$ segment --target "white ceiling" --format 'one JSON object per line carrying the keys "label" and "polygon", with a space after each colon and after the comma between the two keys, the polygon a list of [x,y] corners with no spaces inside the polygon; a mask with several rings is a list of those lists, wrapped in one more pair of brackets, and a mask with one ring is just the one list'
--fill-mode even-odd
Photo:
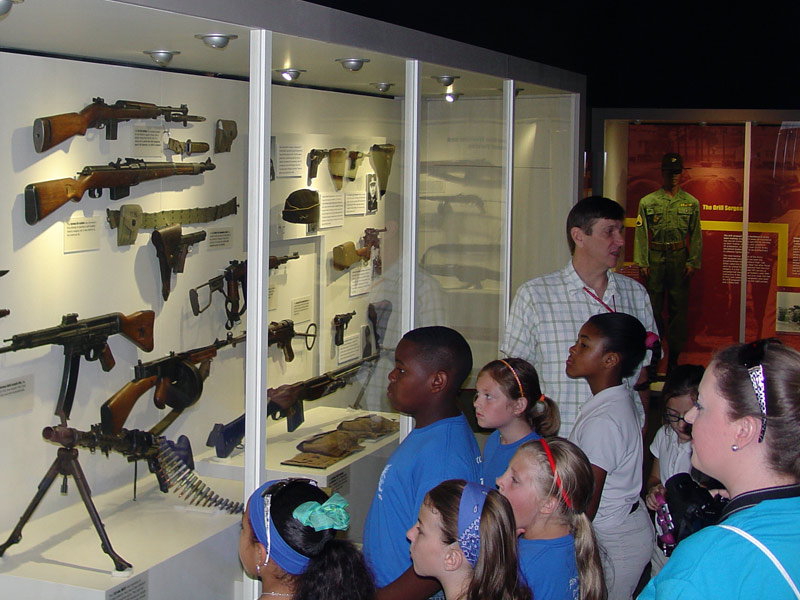
{"label": "white ceiling", "polygon": [[[25,0],[13,7],[10,13],[0,20],[0,48],[19,50],[153,67],[155,63],[142,51],[163,49],[179,51],[166,69],[249,77],[249,28],[105,0]],[[276,70],[292,67],[306,70],[298,81],[298,85],[378,94],[372,83],[384,82],[393,83],[388,95],[404,96],[405,58],[392,56],[275,33],[273,37],[273,80],[281,81]],[[422,95],[428,97],[442,96],[447,89],[432,78],[437,75],[459,75],[450,90],[470,96],[495,96],[501,94],[502,78],[445,68],[423,62],[420,69]],[[194,34],[213,32],[239,35],[223,50],[208,48]],[[368,58],[369,60],[359,72],[345,71],[335,58]],[[554,90],[519,83],[526,93],[558,93]]]}

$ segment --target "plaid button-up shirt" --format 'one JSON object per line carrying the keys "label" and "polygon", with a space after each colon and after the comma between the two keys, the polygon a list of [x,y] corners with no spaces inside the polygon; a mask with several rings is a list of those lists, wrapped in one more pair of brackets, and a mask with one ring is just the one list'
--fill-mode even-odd
{"label": "plaid button-up shirt", "polygon": [[[560,436],[567,437],[571,431],[581,406],[592,393],[584,378],[570,379],[565,372],[565,364],[570,347],[575,343],[580,328],[591,316],[608,311],[604,306],[583,289],[585,284],[575,270],[571,260],[564,268],[556,272],[528,281],[519,288],[512,305],[501,350],[507,356],[524,358],[534,365],[539,376],[543,393],[557,402],[560,410],[561,422]],[[618,312],[623,312],[639,318],[647,331],[657,331],[648,294],[643,286],[631,278],[609,271],[607,288],[602,299],[604,303]],[[638,370],[627,382],[631,389],[640,375]],[[641,404],[637,402],[637,410],[642,410]]]}

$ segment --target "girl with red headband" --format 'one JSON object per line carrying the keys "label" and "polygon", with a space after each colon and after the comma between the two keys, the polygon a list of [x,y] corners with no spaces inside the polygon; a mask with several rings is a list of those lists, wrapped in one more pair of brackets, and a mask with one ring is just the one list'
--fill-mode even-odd
{"label": "girl with red headband", "polygon": [[594,481],[591,466],[585,454],[576,446],[563,438],[551,437],[523,444],[512,458],[507,470],[497,481],[500,493],[508,499],[512,507],[518,532],[522,533],[519,543],[519,560],[521,574],[531,589],[536,600],[604,600],[606,592],[601,562],[592,526],[585,510],[591,499]]}
{"label": "girl with red headband", "polygon": [[625,312],[595,314],[580,329],[577,341],[570,349],[566,365],[566,375],[572,378],[585,378],[592,393],[582,406],[569,437],[587,456],[591,464],[595,482],[593,496],[586,509],[599,543],[603,549],[603,566],[609,600],[630,600],[643,571],[650,559],[654,543],[654,529],[640,496],[642,485],[643,440],[641,431],[644,424],[637,411],[632,391],[625,383],[627,377],[637,371],[645,355],[647,344],[647,332],[639,320]]}
{"label": "girl with red headband", "polygon": [[543,436],[557,435],[560,424],[559,410],[556,403],[541,392],[538,375],[533,365],[521,358],[509,358],[491,361],[478,374],[474,404],[478,424],[483,428],[495,429],[484,446],[483,459],[483,483],[490,487],[495,487],[496,479],[504,473],[512,456],[523,443],[536,440]]}

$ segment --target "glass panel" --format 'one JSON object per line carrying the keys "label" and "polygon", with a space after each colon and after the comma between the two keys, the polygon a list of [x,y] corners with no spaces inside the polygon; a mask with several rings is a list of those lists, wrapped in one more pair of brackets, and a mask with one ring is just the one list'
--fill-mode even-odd
{"label": "glass panel", "polygon": [[752,128],[752,140],[748,242],[747,278],[748,290],[745,339],[750,340],[768,337],[777,337],[787,345],[800,349],[800,255],[800,155],[798,151],[800,124],[796,122],[785,122],[778,124],[759,123]]}
{"label": "glass panel", "polygon": [[[681,336],[688,336],[679,358],[680,363],[708,364],[714,350],[737,342],[739,335],[740,290],[744,162],[744,127],[740,125],[712,124],[606,122],[606,151],[609,158],[605,169],[604,186],[607,195],[627,206],[625,260],[618,270],[639,279],[638,266],[634,261],[634,238],[640,199],[662,187],[661,162],[665,153],[676,152],[682,156],[684,168],[678,187],[698,199],[702,231],[701,269],[692,277],[687,291],[681,285],[684,264],[690,262],[693,253],[688,222],[692,219],[689,203],[680,204],[665,216],[653,215],[647,222],[662,219],[687,237],[682,241],[686,247],[661,251],[665,272],[672,267],[679,272],[657,276],[651,271],[651,282],[677,281],[672,286],[675,294],[688,294],[688,311],[683,322],[678,308],[680,300],[663,292],[650,291],[655,313],[663,320],[660,325],[665,356],[660,371],[665,370],[671,338],[675,349],[680,348]],[[652,236],[656,230],[664,231],[668,228],[650,226]],[[650,258],[653,252],[655,239],[650,240]],[[670,302],[674,302],[674,314],[670,313]],[[672,320],[674,329],[668,328]]]}
{"label": "glass panel", "polygon": [[517,81],[518,92],[515,102],[513,203],[511,277],[512,298],[518,287],[530,279],[556,270],[564,266],[570,257],[564,231],[567,215],[572,206],[575,181],[574,155],[575,123],[573,116],[574,96]]}
{"label": "glass panel", "polygon": [[[502,79],[449,69],[433,65],[421,65],[422,100],[420,114],[420,166],[417,247],[419,266],[416,273],[416,305],[415,325],[420,326],[438,324],[449,326],[462,333],[472,347],[474,372],[497,356],[504,281],[502,256],[505,242],[503,235],[504,205],[502,177],[504,140],[503,121]],[[456,77],[448,86],[435,78],[445,75]],[[456,101],[451,102],[445,97],[449,92]]]}
{"label": "glass panel", "polygon": [[[0,434],[5,450],[0,458],[3,494],[0,504],[0,542],[4,542],[42,483],[52,483],[15,545],[6,549],[0,569],[0,588],[10,596],[46,597],[70,588],[72,597],[115,596],[122,582],[145,595],[150,568],[178,569],[169,563],[175,556],[199,566],[194,583],[216,597],[232,598],[241,570],[235,555],[221,556],[208,548],[238,533],[239,514],[223,514],[214,494],[240,504],[242,493],[241,470],[212,471],[206,440],[215,422],[225,422],[244,409],[244,344],[233,344],[245,331],[235,322],[229,344],[223,297],[200,287],[201,315],[192,315],[190,291],[217,277],[231,262],[246,260],[248,81],[249,29],[109,2],[48,0],[15,5],[1,23],[4,47],[24,52],[0,52],[0,77],[14,82],[15,94],[0,125],[0,176],[12,197],[0,222],[0,268],[9,271],[2,279],[3,338],[17,351],[0,354],[0,387],[4,390]],[[78,460],[91,490],[91,497],[117,557],[106,556],[77,486],[73,460]],[[79,367],[73,404],[54,417],[64,362],[61,345],[72,351]],[[71,338],[42,337],[28,349],[21,334],[70,325],[71,318],[104,326]],[[48,148],[47,137],[80,112],[89,113],[106,104],[119,120],[88,118],[89,128],[78,127]],[[30,210],[50,181],[59,180],[63,204],[47,215]],[[226,154],[214,150],[216,119],[235,121],[239,134]],[[224,53],[209,48],[194,36],[211,28],[238,36]],[[144,52],[163,44],[177,52],[171,66],[158,71]],[[85,184],[80,202],[68,202],[63,181]],[[183,582],[163,581],[158,593],[181,596]],[[132,564],[136,574],[129,579],[109,576],[125,562]],[[105,179],[101,191],[85,180],[99,171]],[[183,237],[187,252],[182,262],[172,244]],[[159,253],[155,229],[171,252]],[[215,569],[201,568],[211,551]],[[187,510],[190,500],[207,508]],[[119,332],[120,325],[132,321],[132,328]]]}
{"label": "glass panel", "polygon": [[[287,261],[269,272],[269,317],[272,329],[268,360],[270,409],[283,407],[267,425],[267,476],[308,476],[343,493],[351,503],[352,526],[347,534],[356,541],[361,539],[363,522],[383,463],[397,440],[398,415],[392,413],[385,393],[401,316],[402,165],[404,60],[379,54],[277,34],[273,38],[272,129],[271,156],[275,179],[270,183],[270,254]],[[311,438],[368,414],[387,419],[388,434],[368,443],[366,451],[356,444],[340,457],[336,443],[310,445]],[[288,80],[283,77],[287,69],[297,69],[298,79]],[[336,59],[364,59],[360,69],[356,63]]]}

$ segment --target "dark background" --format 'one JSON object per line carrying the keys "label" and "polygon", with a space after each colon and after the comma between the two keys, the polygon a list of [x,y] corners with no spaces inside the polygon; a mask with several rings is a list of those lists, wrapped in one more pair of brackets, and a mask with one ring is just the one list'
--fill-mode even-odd
{"label": "dark background", "polygon": [[797,109],[796,94],[800,72],[800,6],[795,2],[721,3],[698,0],[694,2],[610,2],[594,1],[550,2],[493,0],[471,4],[412,0],[310,0],[318,4],[582,73],[588,76],[588,108],[682,108]]}

